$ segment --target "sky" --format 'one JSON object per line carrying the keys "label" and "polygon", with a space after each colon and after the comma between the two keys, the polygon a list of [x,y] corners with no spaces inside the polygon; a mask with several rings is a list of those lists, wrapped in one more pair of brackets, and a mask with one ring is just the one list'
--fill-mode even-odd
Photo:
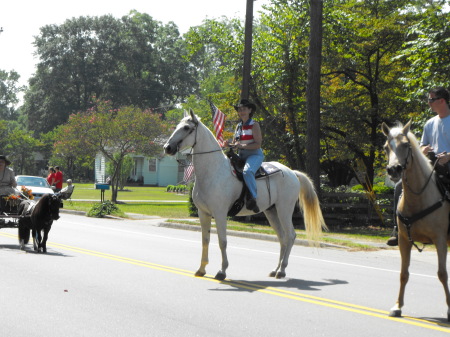
{"label": "sky", "polygon": [[[35,65],[38,60],[34,56],[33,37],[39,35],[40,27],[51,24],[62,24],[65,20],[82,16],[98,16],[110,14],[118,18],[128,14],[132,10],[149,14],[152,18],[165,24],[172,20],[178,27],[182,35],[192,26],[202,25],[203,20],[224,17],[245,19],[247,0],[125,0],[121,1],[91,0],[62,1],[50,0],[39,0],[23,1],[5,0],[0,4],[0,27],[4,28],[0,36],[0,70],[8,71],[15,70],[21,77],[18,85],[27,85],[29,79],[35,71]],[[269,4],[270,0],[255,0],[254,5],[254,17],[258,17],[258,11],[262,11],[262,4]]]}

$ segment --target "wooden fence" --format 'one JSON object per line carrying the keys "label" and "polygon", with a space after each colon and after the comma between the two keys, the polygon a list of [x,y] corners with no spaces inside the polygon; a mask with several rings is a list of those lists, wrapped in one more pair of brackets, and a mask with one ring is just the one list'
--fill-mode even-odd
{"label": "wooden fence", "polygon": [[[393,226],[393,194],[377,194],[372,198],[366,194],[358,193],[346,193],[335,192],[331,193],[322,193],[320,202],[323,215],[326,223],[329,227],[364,226],[382,226],[389,227]],[[256,221],[265,223],[267,221],[263,213],[244,218],[240,217],[236,220],[245,221]],[[299,211],[293,214],[294,225],[299,226],[303,226],[302,219],[302,215]]]}

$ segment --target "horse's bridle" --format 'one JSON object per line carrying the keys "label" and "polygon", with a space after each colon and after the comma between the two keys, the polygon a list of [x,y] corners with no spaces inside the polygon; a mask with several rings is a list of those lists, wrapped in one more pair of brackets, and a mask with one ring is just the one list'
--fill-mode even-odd
{"label": "horse's bridle", "polygon": [[418,192],[413,190],[409,184],[407,179],[406,172],[406,168],[408,164],[408,159],[411,158],[411,163],[414,159],[414,158],[412,154],[412,148],[411,143],[407,135],[402,135],[407,139],[408,143],[408,152],[406,156],[405,162],[404,164],[400,164],[402,168],[402,180],[405,181],[405,184],[408,188],[413,194],[418,195],[422,194],[423,192],[430,182],[434,172],[435,166],[437,164],[437,160],[434,164],[433,169],[427,179],[424,185]]}
{"label": "horse's bridle", "polygon": [[215,150],[208,151],[202,152],[193,153],[194,148],[197,143],[197,132],[199,123],[200,122],[191,120],[191,121],[194,125],[194,129],[193,127],[189,132],[186,137],[179,141],[177,145],[177,152],[179,152],[179,144],[188,136],[195,130],[195,134],[194,143],[191,147],[189,155],[193,155],[204,154],[212,153],[222,151],[222,148]]}

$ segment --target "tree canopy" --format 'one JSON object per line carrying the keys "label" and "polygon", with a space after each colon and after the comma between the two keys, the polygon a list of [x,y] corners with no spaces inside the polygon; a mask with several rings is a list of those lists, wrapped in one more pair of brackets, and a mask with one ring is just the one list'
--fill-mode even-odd
{"label": "tree canopy", "polygon": [[56,138],[55,151],[60,157],[75,158],[88,155],[93,156],[97,153],[102,153],[114,167],[112,179],[112,201],[115,202],[117,197],[117,187],[119,183],[121,165],[126,155],[131,154],[139,154],[151,157],[161,154],[164,137],[164,129],[168,132],[168,128],[161,120],[161,116],[150,110],[145,110],[132,106],[126,106],[119,108],[115,108],[110,101],[103,101],[96,99],[92,108],[86,111],[71,115],[68,122],[58,127]]}
{"label": "tree canopy", "polygon": [[185,46],[176,26],[172,24],[163,25],[147,15],[134,11],[118,20],[110,15],[98,17],[81,17],[68,20],[61,25],[49,25],[41,28],[40,35],[35,38],[36,53],[40,59],[35,76],[30,79],[30,88],[25,97],[24,113],[28,119],[28,128],[36,132],[47,132],[67,121],[69,114],[88,109],[92,95],[112,102],[115,107],[133,105],[143,109],[152,108],[170,108],[196,90],[194,72],[185,58]]}

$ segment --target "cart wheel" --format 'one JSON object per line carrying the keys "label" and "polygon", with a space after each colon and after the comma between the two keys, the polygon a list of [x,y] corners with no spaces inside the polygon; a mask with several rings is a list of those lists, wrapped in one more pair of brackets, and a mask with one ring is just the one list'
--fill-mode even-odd
{"label": "cart wheel", "polygon": [[24,244],[28,244],[30,237],[30,229],[24,228],[20,228],[20,226],[18,230],[19,238],[19,242],[23,241]]}

